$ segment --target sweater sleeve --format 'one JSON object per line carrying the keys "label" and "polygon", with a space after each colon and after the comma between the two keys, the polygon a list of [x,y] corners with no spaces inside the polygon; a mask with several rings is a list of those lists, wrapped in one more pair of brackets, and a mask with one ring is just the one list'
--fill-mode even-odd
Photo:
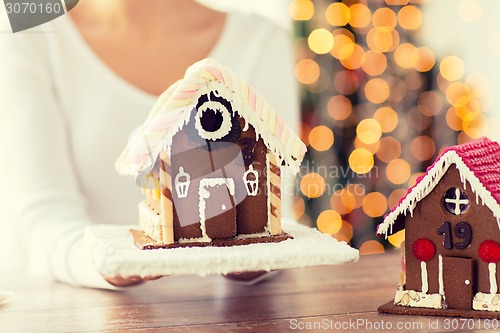
{"label": "sweater sleeve", "polygon": [[84,198],[80,191],[71,156],[71,148],[69,144],[70,132],[63,113],[57,101],[57,94],[52,83],[49,62],[49,51],[44,40],[46,33],[32,29],[28,32],[12,34],[7,32],[0,35],[0,150],[3,155],[3,162],[0,168],[3,178],[0,188],[0,200],[9,212],[10,220],[1,223],[12,223],[11,227],[20,235],[21,242],[29,257],[28,265],[30,272],[45,275],[66,283],[82,286],[113,289],[92,267],[89,253],[83,244],[83,229],[92,222],[86,214]]}

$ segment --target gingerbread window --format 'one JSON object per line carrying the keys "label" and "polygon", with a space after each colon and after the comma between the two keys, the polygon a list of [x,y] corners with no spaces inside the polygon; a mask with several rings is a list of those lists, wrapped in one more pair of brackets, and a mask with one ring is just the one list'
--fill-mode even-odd
{"label": "gingerbread window", "polygon": [[443,201],[444,206],[448,212],[454,215],[461,215],[465,214],[468,210],[470,206],[470,202],[467,195],[465,191],[454,187],[452,187],[445,192],[444,199],[444,203]]}
{"label": "gingerbread window", "polygon": [[198,108],[195,120],[195,126],[202,138],[215,141],[228,135],[232,129],[231,113],[226,106],[219,101],[207,101]]}

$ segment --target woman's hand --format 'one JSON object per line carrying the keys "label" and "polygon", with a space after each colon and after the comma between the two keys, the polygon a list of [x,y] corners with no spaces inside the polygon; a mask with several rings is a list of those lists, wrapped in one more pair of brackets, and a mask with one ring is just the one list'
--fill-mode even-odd
{"label": "woman's hand", "polygon": [[249,285],[258,283],[270,279],[276,275],[281,271],[277,270],[275,271],[269,271],[271,272],[263,271],[242,272],[238,273],[230,273],[223,276],[227,279],[241,283],[245,284],[249,284]]}
{"label": "woman's hand", "polygon": [[136,276],[126,277],[117,276],[115,277],[104,277],[105,280],[109,283],[115,286],[120,287],[127,287],[136,285],[141,284],[147,281],[155,280],[160,278],[163,276],[145,277]]}

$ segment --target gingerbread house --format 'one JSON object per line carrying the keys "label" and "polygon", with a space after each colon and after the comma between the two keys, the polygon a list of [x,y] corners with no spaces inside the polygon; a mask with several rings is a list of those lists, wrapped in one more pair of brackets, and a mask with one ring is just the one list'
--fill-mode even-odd
{"label": "gingerbread house", "polygon": [[139,223],[141,232],[134,234],[137,244],[149,244],[142,248],[210,245],[223,246],[260,242],[281,241],[288,237],[281,231],[281,201],[280,166],[290,166],[297,171],[307,148],[262,97],[231,70],[212,60],[206,59],[195,64],[188,69],[183,79],[178,81],[162,94],[144,124],[131,134],[128,144],[115,165],[120,174],[134,176],[146,199],[139,204]]}
{"label": "gingerbread house", "polygon": [[383,223],[378,226],[377,233],[386,237],[405,228],[405,240],[402,246],[402,267],[400,279],[393,304],[381,307],[381,312],[463,316],[472,317],[498,317],[500,309],[500,294],[498,288],[499,273],[497,267],[500,257],[500,145],[483,137],[470,143],[449,147],[444,151],[386,217]]}

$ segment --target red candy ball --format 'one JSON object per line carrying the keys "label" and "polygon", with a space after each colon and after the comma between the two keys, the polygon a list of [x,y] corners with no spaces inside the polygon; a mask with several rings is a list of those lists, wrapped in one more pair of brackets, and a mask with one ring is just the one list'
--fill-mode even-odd
{"label": "red candy ball", "polygon": [[491,263],[497,263],[500,259],[500,244],[497,242],[493,240],[484,240],[480,245],[478,249],[478,254],[481,259],[486,262]]}
{"label": "red candy ball", "polygon": [[412,246],[412,250],[414,255],[418,260],[427,262],[428,261],[434,256],[435,252],[435,247],[434,245],[429,239],[425,238],[420,238],[416,240],[415,240]]}

